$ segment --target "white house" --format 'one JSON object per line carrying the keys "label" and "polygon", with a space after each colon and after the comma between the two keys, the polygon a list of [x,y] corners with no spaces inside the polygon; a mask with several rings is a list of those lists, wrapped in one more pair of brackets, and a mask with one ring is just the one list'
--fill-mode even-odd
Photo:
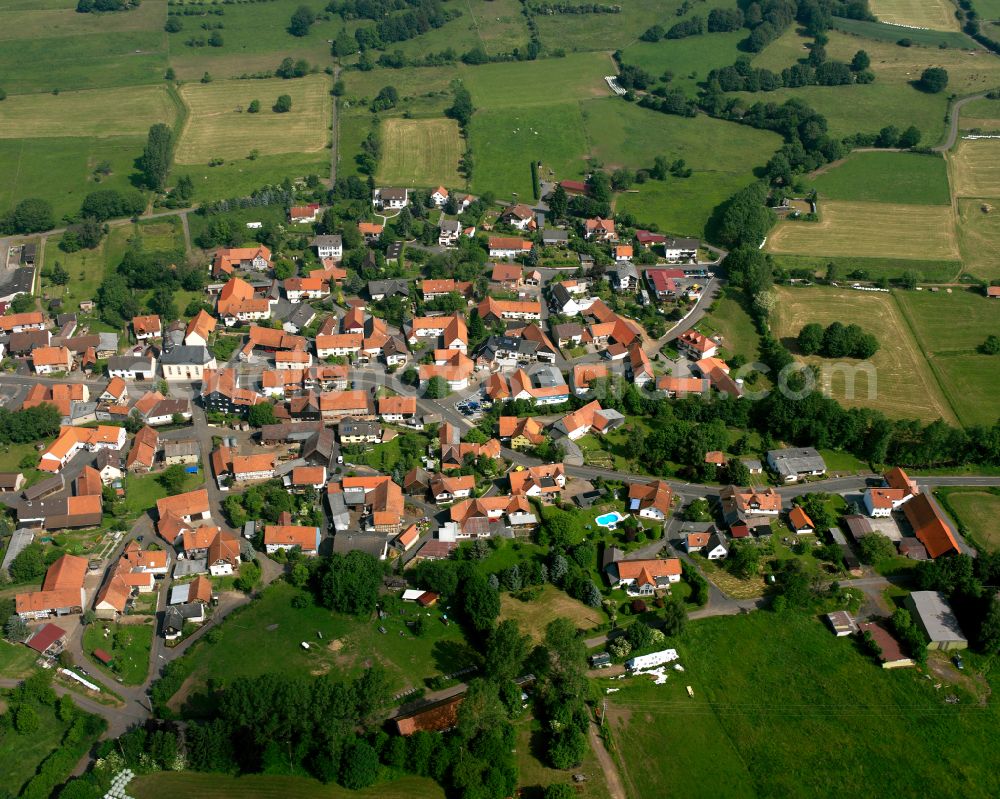
{"label": "white house", "polygon": [[439,186],[431,193],[430,198],[434,203],[436,207],[440,208],[445,205],[449,197],[449,192],[445,187]]}
{"label": "white house", "polygon": [[400,210],[409,204],[408,190],[404,188],[376,188],[373,192],[373,205],[376,209],[393,210]]}
{"label": "white house", "polygon": [[330,258],[336,260],[340,260],[343,255],[342,237],[339,235],[318,235],[310,243],[310,247],[315,249],[319,258],[322,259]]}
{"label": "white house", "polygon": [[676,262],[688,261],[693,263],[697,258],[697,251],[700,245],[700,240],[691,238],[668,238],[664,243],[665,257],[667,261]]}
{"label": "white house", "polygon": [[457,220],[442,219],[439,225],[439,237],[438,241],[440,246],[454,246],[458,241],[462,233],[462,224]]}
{"label": "white house", "polygon": [[118,377],[124,380],[153,380],[156,375],[157,363],[155,358],[151,356],[118,356],[108,359],[107,365],[109,377]]}

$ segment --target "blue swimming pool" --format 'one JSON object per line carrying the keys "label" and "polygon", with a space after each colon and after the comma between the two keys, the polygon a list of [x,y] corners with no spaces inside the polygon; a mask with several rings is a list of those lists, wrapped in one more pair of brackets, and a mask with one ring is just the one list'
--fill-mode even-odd
{"label": "blue swimming pool", "polygon": [[617,523],[623,520],[624,516],[616,511],[596,516],[595,522],[598,526],[613,529]]}

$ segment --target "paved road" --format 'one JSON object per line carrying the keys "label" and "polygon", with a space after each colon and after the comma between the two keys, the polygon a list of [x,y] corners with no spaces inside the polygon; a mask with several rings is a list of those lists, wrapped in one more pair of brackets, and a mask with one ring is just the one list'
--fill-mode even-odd
{"label": "paved road", "polygon": [[961,109],[968,103],[976,100],[985,98],[987,93],[983,92],[962,98],[954,102],[950,109],[949,127],[945,142],[932,148],[935,152],[948,152],[954,145],[958,135]]}

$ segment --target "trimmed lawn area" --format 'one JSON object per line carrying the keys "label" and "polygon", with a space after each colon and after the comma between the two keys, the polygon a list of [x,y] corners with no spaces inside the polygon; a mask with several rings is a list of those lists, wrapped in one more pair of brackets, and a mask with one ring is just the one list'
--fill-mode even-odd
{"label": "trimmed lawn area", "polygon": [[27,676],[32,672],[36,653],[26,646],[12,644],[3,639],[0,643],[0,677],[7,679],[19,679]]}
{"label": "trimmed lawn area", "polygon": [[709,336],[722,335],[724,356],[741,355],[750,362],[758,357],[759,335],[753,322],[745,307],[745,299],[743,292],[729,289],[715,304],[715,309],[695,326],[698,331]]}
{"label": "trimmed lawn area", "polygon": [[919,345],[927,356],[928,362],[961,423],[965,425],[995,423],[999,414],[995,399],[1000,388],[1000,374],[994,366],[995,356],[979,354],[975,349],[990,335],[1000,335],[1000,319],[991,303],[996,302],[982,296],[977,290],[955,290],[951,292],[899,292],[894,295]]}
{"label": "trimmed lawn area", "polygon": [[[806,615],[758,612],[743,616],[707,619],[690,625],[686,637],[676,644],[686,672],[657,687],[646,677],[600,684],[623,689],[609,697],[609,723],[617,753],[636,796],[656,796],[670,791],[687,797],[736,796],[859,796],[869,793],[873,778],[887,796],[936,795],[993,796],[1000,788],[1000,779],[991,765],[989,742],[1000,721],[996,704],[980,707],[955,685],[939,692],[915,670],[883,671],[850,640],[834,638],[820,620]],[[854,765],[850,768],[816,768],[832,749]],[[958,706],[944,703],[946,692],[961,696]],[[942,769],[941,753],[950,765]]]}
{"label": "trimmed lawn area", "polygon": [[237,777],[227,775],[190,772],[160,772],[137,777],[128,787],[129,793],[139,799],[173,799],[179,796],[199,797],[199,799],[231,799],[238,796],[242,799],[444,799],[444,792],[435,782],[427,778],[407,777],[356,791],[302,777],[252,775]]}
{"label": "trimmed lawn area", "polygon": [[950,204],[950,197],[946,162],[941,156],[904,153],[861,152],[850,155],[844,162],[815,178],[813,184],[822,199],[910,204],[945,205]]}
{"label": "trimmed lawn area", "polygon": [[413,119],[391,118],[383,121],[381,134],[382,148],[378,177],[379,182],[383,184],[413,186],[461,185],[465,180],[458,175],[458,164],[463,152],[464,146],[456,121],[449,119]]}
{"label": "trimmed lawn area", "polygon": [[528,634],[536,641],[542,641],[547,624],[557,617],[569,618],[579,630],[589,631],[604,621],[604,614],[598,609],[592,608],[573,598],[551,585],[545,585],[536,599],[525,602],[505,592],[501,595],[501,619],[513,619],[517,621],[522,632]]}
{"label": "trimmed lawn area", "polygon": [[[128,473],[125,478],[125,484],[126,494],[125,503],[127,511],[126,517],[131,519],[155,508],[156,501],[167,496],[168,493],[158,480],[158,474],[136,475]],[[182,493],[193,490],[201,486],[204,480],[203,476],[199,474],[186,474],[186,481]]]}
{"label": "trimmed lawn area", "polygon": [[991,209],[998,203],[973,199],[957,198],[959,245],[963,259],[963,265],[966,271],[979,278],[988,281],[1000,278],[1000,264],[994,254],[1000,249],[1000,215]]}
{"label": "trimmed lawn area", "polygon": [[948,155],[955,197],[996,198],[1000,197],[1000,140],[992,139],[978,139],[974,140],[960,139],[954,151]]}
{"label": "trimmed lawn area", "polygon": [[[746,29],[731,32],[717,33],[674,40],[664,40],[654,43],[635,40],[622,51],[623,63],[644,69],[656,78],[669,71],[675,75],[669,84],[671,88],[680,88],[693,97],[698,91],[698,83],[706,79],[710,71],[733,64],[741,54],[737,44],[748,36]],[[671,21],[659,24],[668,27],[676,23]]]}
{"label": "trimmed lawn area", "polygon": [[977,546],[992,552],[1000,548],[1000,493],[993,490],[980,490],[953,488],[938,491],[939,497],[947,503],[946,507],[956,519],[961,528],[961,532]]}
{"label": "trimmed lawn area", "polygon": [[[355,677],[375,661],[387,668],[390,683],[394,692],[422,686],[424,678],[451,673],[478,661],[478,656],[465,642],[459,625],[442,623],[443,608],[420,609],[416,604],[407,603],[381,621],[376,618],[358,618],[332,612],[312,604],[300,609],[291,607],[292,597],[301,593],[285,582],[276,582],[260,598],[231,616],[218,629],[219,640],[211,645],[199,644],[186,656],[195,660],[192,682],[201,686],[209,679],[222,681],[280,671],[317,675],[332,671],[345,678]],[[425,633],[419,638],[414,636],[405,623],[418,615],[425,613]],[[301,642],[310,642],[310,650],[302,649]],[[378,630],[380,625],[388,631],[383,635]]]}
{"label": "trimmed lawn area", "polygon": [[[150,619],[149,623],[131,624],[117,624],[107,621],[99,620],[86,627],[83,639],[83,648],[94,664],[103,671],[121,680],[124,685],[140,685],[145,681],[149,668],[149,657],[155,625]],[[109,667],[99,663],[93,655],[94,649],[101,649],[110,654],[113,658]]]}
{"label": "trimmed lawn area", "polygon": [[575,53],[560,59],[546,59],[534,61],[506,62],[459,68],[461,78],[471,93],[475,107],[489,110],[518,108],[536,105],[551,107],[555,99],[559,103],[587,98],[608,96],[611,92],[604,80],[604,75],[613,74],[614,66],[605,53]]}
{"label": "trimmed lawn area", "polygon": [[[681,8],[683,0],[629,0],[625,3],[616,4],[621,12],[616,14],[535,14],[535,20],[543,43],[548,49],[564,48],[569,51],[594,50],[605,52],[624,47],[636,41],[639,35],[654,23],[658,23],[668,28],[681,18],[676,14]],[[702,48],[710,49],[705,37],[692,37],[702,40]],[[665,46],[673,46],[677,41],[661,42]],[[696,8],[695,12],[704,15],[704,11]],[[612,66],[607,74],[615,74]],[[707,41],[715,40],[715,33]]]}
{"label": "trimmed lawn area", "polygon": [[798,288],[778,287],[779,301],[773,320],[775,334],[796,351],[795,339],[805,323],[816,322],[825,326],[835,321],[858,324],[878,338],[880,350],[867,362],[838,359],[836,363],[858,364],[859,370],[856,374],[845,368],[833,368],[830,360],[814,356],[802,360],[826,370],[819,379],[826,392],[847,406],[864,406],[876,408],[893,417],[914,418],[930,421],[939,418],[955,423],[955,414],[909,325],[897,299],[900,294],[876,293],[813,286]]}

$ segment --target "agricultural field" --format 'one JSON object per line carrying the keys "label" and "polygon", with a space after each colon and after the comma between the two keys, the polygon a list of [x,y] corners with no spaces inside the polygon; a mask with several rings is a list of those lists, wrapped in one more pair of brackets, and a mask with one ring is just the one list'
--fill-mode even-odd
{"label": "agricultural field", "polygon": [[958,147],[949,155],[954,195],[958,197],[980,197],[991,198],[1000,197],[1000,140],[990,139],[966,140],[959,140]]}
{"label": "agricultural field", "polygon": [[546,625],[557,617],[569,618],[579,630],[589,631],[605,621],[603,615],[598,609],[591,608],[550,585],[546,585],[539,596],[528,602],[524,602],[505,592],[501,598],[501,618],[517,620],[522,632],[528,634],[536,641],[542,641]]}
{"label": "agricultural field", "polygon": [[985,491],[967,490],[951,490],[947,492],[947,502],[965,528],[965,533],[976,545],[992,552],[1000,550],[1000,494]]}
{"label": "agricultural field", "polygon": [[582,174],[588,150],[579,103],[570,101],[547,105],[478,110],[469,124],[469,135],[475,161],[470,190],[478,194],[493,191],[499,199],[508,199],[514,191],[524,200],[532,199],[531,160],[542,160],[541,178],[548,180],[551,172],[560,179],[578,179]]}
{"label": "agricultural field", "polygon": [[[479,43],[488,55],[494,55],[511,52],[517,49],[523,49],[528,45],[529,35],[526,23],[519,0],[490,0],[486,2],[467,3],[463,11],[467,10],[469,19]],[[447,24],[444,29],[460,25],[466,21],[466,15]],[[425,45],[424,50],[432,49]]]}
{"label": "agricultural field", "polygon": [[961,261],[920,261],[890,258],[878,258],[847,256],[834,257],[779,254],[771,254],[775,264],[787,270],[800,269],[808,269],[818,276],[824,276],[829,265],[833,264],[841,276],[849,278],[855,276],[861,280],[897,279],[909,271],[916,272],[920,281],[943,283],[957,280],[964,266]]}
{"label": "agricultural field", "polygon": [[407,119],[394,117],[383,120],[381,134],[381,144],[382,152],[377,180],[381,183],[394,185],[413,186],[461,185],[465,180],[458,174],[458,164],[464,149],[464,143],[460,135],[457,122],[450,119]]}
{"label": "agricultural field", "polygon": [[680,88],[693,97],[698,91],[698,83],[705,80],[709,72],[732,64],[741,54],[737,44],[746,38],[748,30],[743,29],[733,32],[715,33],[653,43],[637,40],[627,46],[622,52],[623,63],[642,68],[657,78],[670,71],[674,76],[670,82],[671,88]]}
{"label": "agricultural field", "polygon": [[995,255],[1000,249],[1000,201],[965,199],[957,199],[959,245],[962,253],[964,267],[969,273],[986,280],[1000,278],[1000,266]]}
{"label": "agricultural field", "polygon": [[539,105],[549,107],[572,100],[610,96],[610,91],[604,79],[604,75],[613,74],[614,64],[602,53],[578,53],[561,58],[536,61],[511,62],[459,67],[460,76],[472,95],[474,107],[490,110]]}
{"label": "agricultural field", "polygon": [[950,205],[950,197],[946,162],[941,156],[885,152],[858,152],[850,155],[842,162],[818,174],[812,182],[821,200],[907,204]]}
{"label": "agricultural field", "polygon": [[968,103],[962,108],[961,113],[960,125],[961,129],[979,128],[984,129],[1000,129],[1000,101],[987,98],[982,98]]}
{"label": "agricultural field", "polygon": [[[178,165],[207,163],[212,158],[245,158],[254,149],[262,156],[286,153],[312,153],[324,150],[330,138],[331,103],[328,94],[328,79],[322,76],[310,76],[296,80],[222,81],[205,84],[189,84],[182,87],[180,93],[189,110],[189,117],[181,134],[175,158]],[[280,94],[292,97],[291,112],[277,113],[270,109]],[[246,109],[255,98],[261,102],[261,112],[254,114],[247,113]]]}
{"label": "agricultural field", "polygon": [[72,120],[73,137],[105,137],[146,136],[149,126],[158,122],[173,124],[177,109],[164,85],[110,88],[48,94],[15,95],[0,103],[0,138],[8,139],[65,137],[67,133],[67,120]]}
{"label": "agricultural field", "polygon": [[[980,45],[970,37],[956,30],[947,31],[925,30],[909,27],[905,32],[905,38],[909,39],[914,46],[922,46],[968,50],[982,49]],[[901,37],[900,27],[879,22],[873,22],[836,17],[831,20],[832,27],[849,34],[871,40],[897,43]],[[977,9],[982,13],[981,0],[977,4]]]}
{"label": "agricultural field", "polygon": [[443,99],[450,100],[452,96],[450,88],[452,82],[460,78],[459,69],[453,65],[439,67],[409,68],[394,70],[379,69],[368,71],[354,71],[342,73],[341,78],[345,84],[346,93],[341,101],[342,105],[354,112],[356,104],[361,100],[365,106],[386,86],[395,86],[401,100],[411,97],[439,96]]}
{"label": "agricultural field", "polygon": [[947,0],[871,0],[871,12],[882,22],[891,24],[946,31],[957,30],[959,26],[954,15],[954,6]]}
{"label": "agricultural field", "polygon": [[[392,615],[380,622],[373,618],[364,620],[332,612],[311,604],[298,610],[290,605],[292,597],[300,592],[285,583],[276,583],[257,601],[219,626],[220,638],[216,644],[197,646],[189,656],[195,660],[194,672],[186,685],[190,688],[223,674],[226,680],[278,671],[317,675],[333,671],[346,678],[354,677],[373,662],[380,662],[387,670],[390,683],[394,691],[420,687],[422,678],[458,670],[476,660],[476,655],[465,643],[458,624],[443,625],[440,610],[420,611],[413,604],[403,607],[405,615]],[[421,612],[430,614],[423,637],[416,638],[404,623]],[[182,705],[183,687],[170,703]],[[309,651],[301,647],[302,641],[312,642]],[[388,630],[384,636],[377,631],[380,624]]]}
{"label": "agricultural field", "polygon": [[[542,43],[550,49],[563,48],[569,51],[593,50],[606,52],[623,48],[632,43],[650,26],[657,23],[668,28],[681,19],[676,13],[682,5],[682,0],[628,0],[619,4],[621,13],[605,15],[571,14],[535,15]],[[695,12],[704,15],[701,9]],[[731,5],[727,2],[718,5]]]}
{"label": "agricultural field", "polygon": [[920,347],[925,353],[943,391],[962,425],[994,424],[1000,414],[995,399],[1000,388],[1000,377],[994,365],[995,356],[979,354],[977,348],[988,335],[1000,335],[1000,318],[991,304],[997,301],[987,299],[976,291],[955,289],[951,294],[944,292],[902,292],[895,295]]}
{"label": "agricultural field", "polygon": [[[794,340],[805,323],[816,322],[825,326],[835,321],[858,324],[878,338],[880,349],[870,361],[875,380],[862,368],[850,383],[850,373],[833,369],[821,378],[829,395],[846,405],[871,407],[897,418],[916,418],[926,421],[942,418],[954,424],[955,416],[893,295],[888,293],[870,293],[814,286],[805,288],[779,288],[779,302],[773,317],[775,334],[795,351]],[[822,367],[828,364],[828,360],[814,356],[804,360]]]}
{"label": "agricultural field", "polygon": [[947,206],[931,206],[862,202],[827,201],[819,203],[819,222],[782,221],[769,233],[766,248],[769,252],[795,254],[908,258],[930,260],[958,260],[959,254],[952,209]]}
{"label": "agricultural field", "polygon": [[444,799],[444,792],[436,783],[427,778],[409,777],[379,784],[363,790],[349,790],[334,784],[324,784],[309,777],[250,775],[235,777],[228,775],[191,772],[159,772],[137,777],[128,787],[129,793],[137,799],[171,799],[178,796],[196,796],[202,799],[230,799],[238,795],[242,799]]}
{"label": "agricultural field", "polygon": [[[689,797],[822,796],[866,794],[875,778],[882,792],[893,796],[952,795],[960,782],[962,795],[986,798],[1000,791],[1000,780],[990,765],[990,732],[1000,726],[1000,716],[994,702],[982,708],[955,685],[947,689],[963,697],[957,706],[946,705],[942,694],[916,670],[882,671],[848,639],[836,639],[815,616],[765,613],[709,619],[692,624],[685,638],[676,643],[685,674],[672,674],[665,685],[655,687],[647,677],[606,684],[623,690],[608,697],[608,724],[626,783],[634,796],[673,794]],[[853,767],[816,768],[833,750]],[[951,767],[944,767],[939,753],[947,752]]]}

